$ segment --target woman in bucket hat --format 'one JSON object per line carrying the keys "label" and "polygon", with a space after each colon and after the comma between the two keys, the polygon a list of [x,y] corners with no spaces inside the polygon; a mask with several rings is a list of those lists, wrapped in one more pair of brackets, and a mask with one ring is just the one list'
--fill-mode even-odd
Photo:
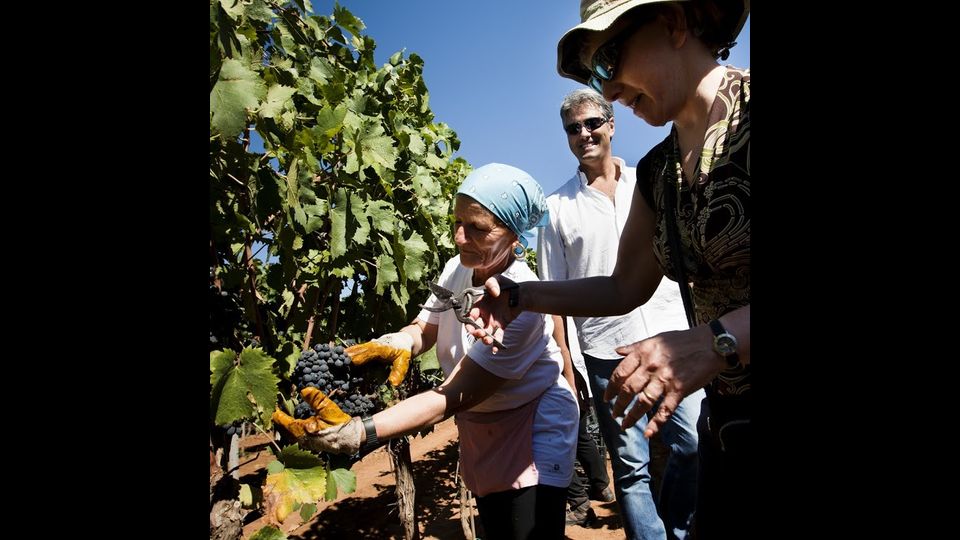
{"label": "woman in bucket hat", "polygon": [[649,299],[663,275],[690,286],[684,297],[691,329],[663,333],[617,350],[626,357],[613,373],[604,398],[612,401],[612,415],[626,414],[621,426],[628,429],[643,415],[655,410],[644,435],[653,437],[683,397],[705,386],[707,394],[698,426],[700,463],[696,517],[697,539],[746,537],[750,504],[748,482],[753,445],[750,352],[750,181],[749,70],[721,65],[749,14],[749,1],[581,0],[581,24],[566,32],[558,44],[558,73],[590,86],[610,101],[617,101],[648,123],[657,127],[672,121],[671,133],[637,164],[637,185],[642,197],[635,197],[620,243],[616,267],[611,276],[566,281],[513,284],[506,280],[488,279],[489,296],[499,296],[500,289],[510,287],[509,300],[481,301],[479,312],[491,331],[504,326],[522,310],[574,316],[605,316],[625,313]]}
{"label": "woman in bucket hat", "polygon": [[[389,439],[417,432],[455,414],[460,440],[460,476],[475,495],[485,538],[522,540],[551,539],[560,540],[564,537],[566,492],[573,475],[578,426],[578,407],[574,392],[562,374],[563,358],[554,337],[553,318],[535,312],[522,315],[502,338],[505,349],[494,355],[490,348],[475,341],[455,313],[437,294],[431,294],[416,319],[400,330],[346,349],[356,363],[371,358],[408,360],[436,346],[436,354],[446,379],[438,388],[412,396],[368,418],[355,417],[338,426],[318,431],[314,419],[296,420],[277,410],[273,419],[295,435],[302,446],[316,451],[350,454],[369,449]],[[436,283],[455,294],[483,283],[488,277],[501,273],[518,282],[539,279],[525,263],[527,241],[522,233],[546,222],[548,209],[541,186],[528,173],[506,164],[492,163],[473,170],[462,183],[455,198],[453,237],[460,253],[448,261]]]}

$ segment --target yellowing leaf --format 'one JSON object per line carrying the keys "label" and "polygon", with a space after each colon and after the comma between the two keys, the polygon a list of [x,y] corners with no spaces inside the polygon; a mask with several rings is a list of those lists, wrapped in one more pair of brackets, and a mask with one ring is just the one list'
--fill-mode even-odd
{"label": "yellowing leaf", "polygon": [[326,493],[327,474],[323,466],[306,469],[295,469],[287,467],[278,473],[267,475],[264,491],[264,513],[269,523],[280,525],[294,509],[294,504],[317,503]]}

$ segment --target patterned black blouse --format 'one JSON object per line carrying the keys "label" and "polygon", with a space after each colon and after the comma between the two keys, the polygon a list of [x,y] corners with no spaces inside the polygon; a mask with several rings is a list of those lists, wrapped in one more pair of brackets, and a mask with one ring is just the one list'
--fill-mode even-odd
{"label": "patterned black blouse", "polygon": [[[677,221],[680,232],[682,257],[687,279],[691,282],[691,290],[697,324],[702,324],[750,303],[750,125],[749,121],[750,79],[749,71],[728,67],[709,114],[708,126],[698,167],[699,172],[693,186],[683,181],[677,132],[675,125],[669,136],[650,151],[637,165],[638,189],[656,215],[654,246],[656,256],[665,274],[675,281],[674,259],[670,252],[664,209],[664,189],[677,189]],[[719,395],[741,394],[750,388],[750,368],[724,370],[712,384]]]}

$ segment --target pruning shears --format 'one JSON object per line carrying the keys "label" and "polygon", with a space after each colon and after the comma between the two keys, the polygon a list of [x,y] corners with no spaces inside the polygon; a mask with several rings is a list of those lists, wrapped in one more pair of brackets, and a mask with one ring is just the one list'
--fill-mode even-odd
{"label": "pruning shears", "polygon": [[432,312],[442,312],[453,309],[457,320],[463,323],[485,331],[486,335],[493,338],[494,343],[500,350],[506,350],[505,346],[490,333],[469,317],[469,313],[473,306],[475,301],[485,294],[485,287],[469,287],[457,294],[433,282],[428,282],[428,286],[440,302],[434,307],[428,307],[420,303],[420,307]]}

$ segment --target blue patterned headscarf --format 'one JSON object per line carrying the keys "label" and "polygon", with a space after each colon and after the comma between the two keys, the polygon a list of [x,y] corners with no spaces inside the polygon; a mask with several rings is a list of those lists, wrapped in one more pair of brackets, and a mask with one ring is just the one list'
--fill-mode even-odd
{"label": "blue patterned headscarf", "polygon": [[474,170],[464,180],[457,193],[471,197],[492,213],[518,235],[520,242],[526,249],[528,242],[522,234],[535,227],[545,225],[548,217],[548,210],[545,197],[541,187],[529,174],[518,168],[498,163],[490,163]]}

